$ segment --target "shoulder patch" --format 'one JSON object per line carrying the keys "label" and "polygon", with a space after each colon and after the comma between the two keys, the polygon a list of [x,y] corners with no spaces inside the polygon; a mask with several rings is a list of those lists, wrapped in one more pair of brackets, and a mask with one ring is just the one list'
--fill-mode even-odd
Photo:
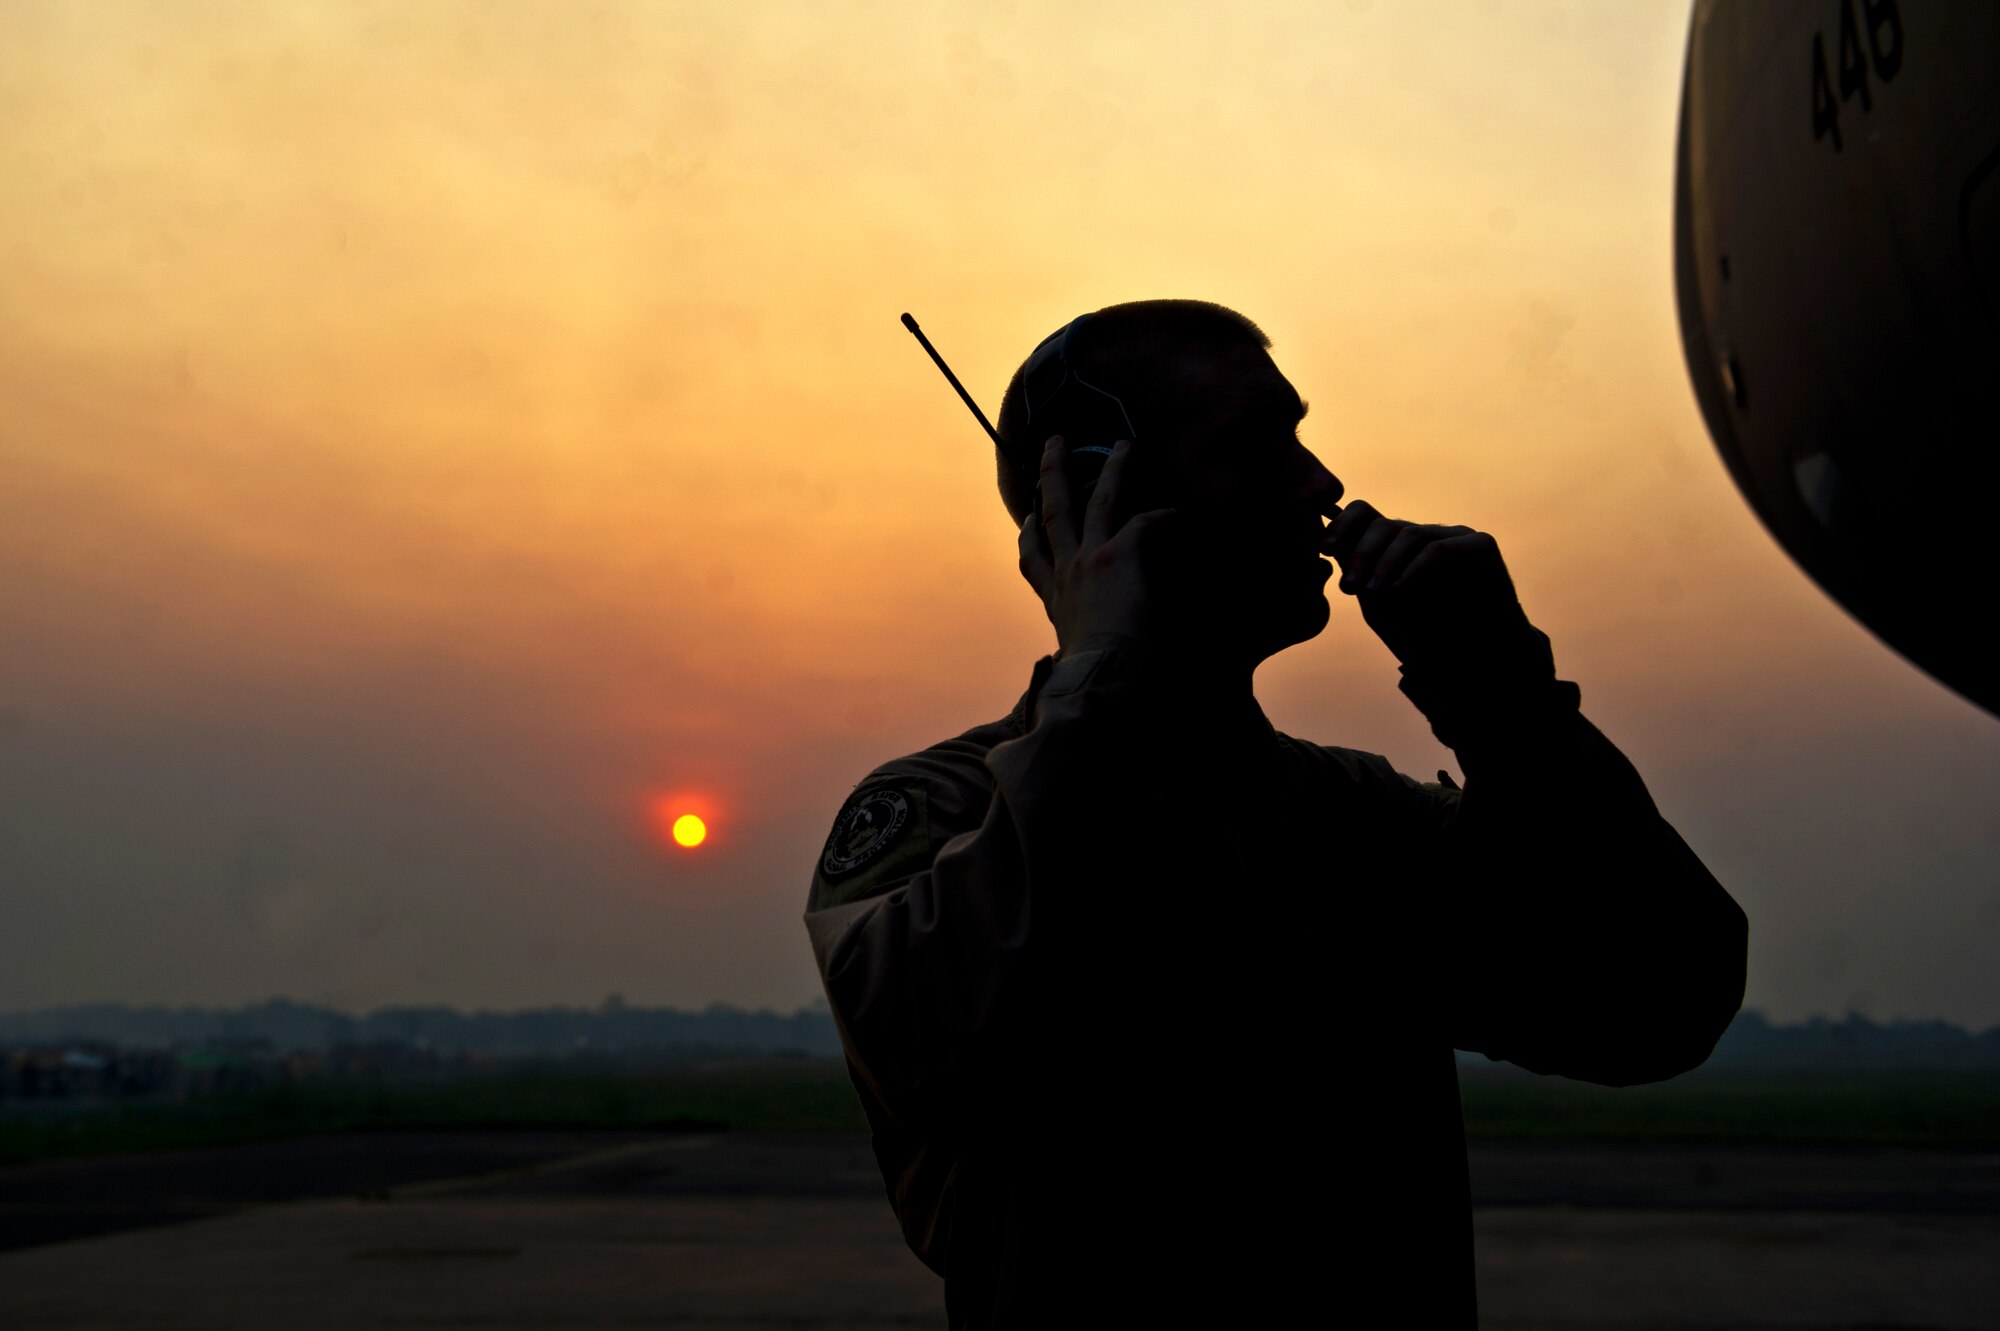
{"label": "shoulder patch", "polygon": [[930,852],[926,792],[923,780],[917,777],[887,777],[864,783],[849,796],[836,818],[821,855],[815,877],[814,908],[824,908],[863,898],[928,866]]}

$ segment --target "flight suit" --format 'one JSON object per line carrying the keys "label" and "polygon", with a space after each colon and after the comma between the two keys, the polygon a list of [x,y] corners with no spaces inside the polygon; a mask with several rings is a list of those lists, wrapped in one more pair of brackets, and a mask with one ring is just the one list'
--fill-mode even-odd
{"label": "flight suit", "polygon": [[1742,1002],[1745,916],[1664,819],[1626,758],[1579,713],[1576,686],[1556,680],[1546,638],[1522,621],[1515,646],[1461,666],[1405,668],[1401,686],[1459,760],[1465,786],[1414,781],[1377,756],[1278,733],[1251,699],[1219,700],[1161,651],[1138,642],[1039,662],[1009,715],[874,769],[843,804],[814,873],[805,920],[895,1213],[911,1250],[943,1278],[951,1328],[1202,1325],[1476,1325],[1470,1211],[1454,1048],[1613,1086],[1669,1078],[1702,1062]]}

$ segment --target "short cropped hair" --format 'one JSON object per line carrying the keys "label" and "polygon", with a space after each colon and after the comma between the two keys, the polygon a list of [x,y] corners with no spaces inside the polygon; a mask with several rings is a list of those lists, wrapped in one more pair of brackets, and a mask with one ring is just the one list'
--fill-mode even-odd
{"label": "short cropped hair", "polygon": [[[1121,398],[1139,433],[1175,401],[1172,368],[1175,356],[1191,351],[1221,351],[1247,345],[1268,350],[1271,340],[1248,317],[1217,303],[1187,299],[1158,299],[1117,304],[1095,311],[1072,339],[1068,348],[1073,367],[1097,386]],[[1030,430],[1024,392],[1025,359],[1006,387],[997,421],[996,469],[1000,495],[1017,528],[1031,511],[1036,493],[1043,439],[1060,431],[1060,422],[1037,421]]]}

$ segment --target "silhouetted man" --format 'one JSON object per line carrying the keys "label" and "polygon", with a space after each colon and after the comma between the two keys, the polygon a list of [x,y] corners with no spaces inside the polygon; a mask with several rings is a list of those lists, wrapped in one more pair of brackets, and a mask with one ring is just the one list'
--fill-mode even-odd
{"label": "silhouetted man", "polygon": [[[1394,521],[1355,501],[1295,435],[1305,407],[1247,318],[1207,303],[1153,300],[1103,309],[1040,348],[1009,386],[999,422],[1001,495],[1021,526],[1020,568],[1045,605],[1058,637],[1010,715],[874,769],[841,808],[814,876],[806,921],[896,1214],[911,1248],[943,1278],[952,1327],[1286,1325],[1358,1316],[1368,1325],[1467,1326],[1476,1323],[1465,1151],[1453,1049],[1473,1050],[1532,1069],[1615,1086],[1664,1079],[1700,1064],[1740,1006],[1746,949],[1745,916],[1664,820],[1629,761],[1579,713],[1578,688],[1556,678],[1548,640],[1525,619],[1495,541],[1477,530]],[[1401,688],[1458,758],[1465,785],[1415,782],[1376,755],[1310,743],[1273,730],[1251,692],[1256,665],[1327,623],[1325,554],[1402,667]],[[1060,432],[1108,399],[1130,425],[1083,506]]]}

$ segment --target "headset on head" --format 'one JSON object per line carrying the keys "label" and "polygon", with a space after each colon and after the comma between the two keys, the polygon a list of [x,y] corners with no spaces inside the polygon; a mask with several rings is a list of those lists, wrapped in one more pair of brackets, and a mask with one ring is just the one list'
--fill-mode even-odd
{"label": "headset on head", "polygon": [[[1066,470],[1079,503],[1091,493],[1116,438],[1137,439],[1130,416],[1120,398],[1083,378],[1070,359],[1071,340],[1091,316],[1082,314],[1042,340],[1031,354],[1022,372],[1023,400],[1026,411],[1023,430],[1030,440],[1045,430],[1064,433],[1067,446]],[[1003,455],[1008,451],[996,431],[908,312],[900,319],[931,357]]]}
{"label": "headset on head", "polygon": [[[1095,485],[1095,474],[1110,453],[1110,445],[1117,438],[1132,439],[1135,434],[1129,414],[1119,397],[1083,378],[1069,356],[1072,339],[1091,316],[1082,314],[1048,337],[1032,352],[1023,373],[1024,429],[1031,440],[1043,432],[1037,429],[1038,416],[1051,434],[1060,428],[1078,437],[1068,439],[1068,455],[1091,472],[1085,490]],[[1094,429],[1090,428],[1092,415],[1099,418]],[[1110,438],[1102,438],[1108,426]]]}

